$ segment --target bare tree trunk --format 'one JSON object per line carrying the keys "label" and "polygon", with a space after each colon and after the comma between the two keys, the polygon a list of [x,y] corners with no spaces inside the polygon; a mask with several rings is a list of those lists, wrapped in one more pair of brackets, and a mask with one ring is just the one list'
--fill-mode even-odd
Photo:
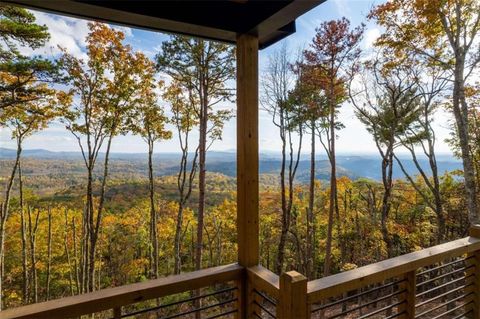
{"label": "bare tree trunk", "polygon": [[315,121],[311,120],[311,145],[310,168],[310,174],[309,197],[309,204],[307,214],[307,227],[306,250],[307,250],[306,257],[306,275],[308,279],[313,279],[313,238],[314,216],[314,210],[315,188],[315,136],[316,138],[315,129]]}
{"label": "bare tree trunk", "polygon": [[181,239],[182,235],[183,213],[183,203],[180,202],[179,205],[177,213],[176,227],[175,231],[174,248],[174,255],[175,260],[174,269],[174,274],[180,274],[181,270]]}
{"label": "bare tree trunk", "polygon": [[89,161],[88,169],[87,188],[87,202],[83,211],[82,220],[82,234],[80,251],[80,276],[81,280],[80,293],[84,293],[88,292],[89,281],[88,275],[89,255],[90,229],[89,225],[90,215],[94,216],[93,215],[93,156]]}
{"label": "bare tree trunk", "polygon": [[36,256],[36,235],[38,228],[39,222],[40,210],[37,210],[34,221],[32,221],[32,211],[30,206],[27,210],[28,214],[29,241],[30,245],[30,260],[31,266],[30,264],[31,269],[30,273],[31,277],[32,289],[33,298],[32,299],[34,303],[38,303],[38,275],[36,261],[37,263]]}
{"label": "bare tree trunk", "polygon": [[73,240],[74,260],[75,281],[76,287],[76,294],[80,294],[81,292],[81,275],[79,270],[80,266],[77,250],[76,225],[75,220],[73,216],[72,221],[72,236]]}
{"label": "bare tree trunk", "polygon": [[465,63],[464,58],[457,54],[454,74],[455,80],[454,80],[452,108],[455,117],[464,171],[465,186],[467,198],[467,205],[469,217],[471,224],[480,224],[480,213],[477,206],[477,192],[476,188],[474,167],[470,152],[468,126],[468,107],[466,102],[465,93],[464,73]]}
{"label": "bare tree trunk", "polygon": [[[324,272],[324,276],[329,276],[331,269],[331,254],[332,248],[333,234],[334,213],[336,208],[337,200],[337,193],[336,189],[337,185],[336,174],[336,166],[335,143],[335,106],[333,105],[333,101],[330,101],[330,109],[329,130],[330,130],[328,143],[329,147],[328,154],[331,169],[330,180],[329,212],[328,217],[327,238],[326,242],[325,257]],[[333,92],[333,87],[330,91]]]}
{"label": "bare tree trunk", "polygon": [[[295,151],[294,144],[292,138],[292,134],[295,128],[291,126],[291,123],[288,118],[289,114],[285,111],[283,111],[281,132],[282,136],[282,158],[281,179],[282,201],[282,228],[277,257],[276,271],[279,275],[283,270],[283,266],[285,255],[285,249],[288,235],[290,231],[291,223],[291,216],[294,194],[294,182],[296,173],[300,159],[301,150],[303,139],[303,127],[299,124],[298,129],[299,136],[298,147]],[[286,173],[286,148],[287,142],[289,148],[287,177],[285,177]]]}
{"label": "bare tree trunk", "polygon": [[4,261],[5,234],[5,227],[9,214],[10,196],[17,169],[19,164],[22,150],[22,146],[23,136],[19,135],[21,136],[17,136],[17,147],[16,158],[9,179],[7,180],[7,184],[3,203],[1,207],[0,216],[0,312],[3,308],[3,280],[5,268]]}
{"label": "bare tree trunk", "polygon": [[[195,253],[195,270],[200,270],[202,266],[203,238],[204,219],[205,209],[206,174],[206,162],[208,119],[209,108],[208,89],[204,72],[200,72],[200,103],[199,132],[200,136],[199,137],[199,167],[198,186],[199,190],[197,220],[197,239]],[[201,300],[197,299],[195,303],[197,308],[201,307]],[[196,318],[198,319],[202,318],[200,312],[196,312]],[[195,292],[197,296],[201,293],[199,290]]]}
{"label": "bare tree trunk", "polygon": [[284,115],[284,111],[282,109],[280,112],[280,135],[282,142],[282,152],[281,150],[282,157],[280,173],[281,193],[281,197],[282,227],[279,240],[277,256],[275,272],[280,275],[282,272],[283,268],[286,240],[288,233],[288,218],[286,192],[286,180],[285,176],[286,164],[286,132]]}
{"label": "bare tree trunk", "polygon": [[393,148],[392,150],[393,141],[391,141],[390,145],[386,152],[384,157],[382,160],[382,178],[384,189],[384,193],[382,199],[381,229],[382,236],[387,248],[387,258],[393,257],[393,247],[387,225],[391,204],[390,200],[391,198],[393,183],[392,185],[393,165]]}
{"label": "bare tree trunk", "polygon": [[[179,203],[177,215],[174,244],[174,257],[175,261],[174,268],[174,273],[178,275],[181,271],[181,256],[182,234],[183,216],[185,205],[190,197],[196,172],[198,153],[198,147],[191,164],[189,173],[187,176],[188,160],[188,141],[189,135],[187,131],[184,140],[180,138],[180,142],[182,151],[182,154],[179,172],[177,178],[177,188],[179,192]],[[181,130],[178,130],[179,137],[182,133]]]}
{"label": "bare tree trunk", "polygon": [[111,146],[112,141],[114,134],[115,128],[112,128],[112,132],[109,136],[105,154],[103,175],[100,193],[96,219],[94,217],[94,209],[89,217],[89,225],[90,241],[88,255],[89,253],[88,262],[88,292],[91,292],[95,290],[95,271],[96,249],[97,244],[98,240],[102,217],[105,199],[106,187],[107,180],[108,176],[109,162],[109,157]]}
{"label": "bare tree trunk", "polygon": [[151,249],[154,251],[151,255],[151,271],[154,278],[158,278],[159,274],[158,264],[159,260],[158,255],[158,239],[157,228],[158,220],[155,207],[155,190],[154,186],[153,163],[153,149],[154,145],[152,139],[148,139],[148,159],[149,175],[150,207],[150,228],[151,232],[150,236],[151,240]]}
{"label": "bare tree trunk", "polygon": [[51,209],[52,208],[48,207],[48,228],[47,249],[47,266],[46,287],[46,300],[48,301],[50,298],[50,292],[51,272],[51,268],[52,246],[52,216]]}
{"label": "bare tree trunk", "polygon": [[67,260],[68,267],[69,271],[69,285],[70,293],[73,297],[74,294],[73,287],[73,278],[71,261],[69,249],[68,244],[68,231],[69,227],[68,220],[68,216],[67,209],[65,209],[64,213],[65,219],[64,240],[64,249]]}
{"label": "bare tree trunk", "polygon": [[29,297],[28,272],[27,255],[26,232],[26,226],[24,206],[23,187],[23,180],[22,175],[21,160],[19,160],[18,165],[19,194],[20,196],[20,216],[21,230],[20,235],[21,233],[22,251],[22,277],[23,281],[22,288],[23,300],[24,304],[28,304],[29,300],[28,295]]}
{"label": "bare tree trunk", "polygon": [[[206,176],[206,160],[207,136],[208,114],[208,99],[205,85],[203,85],[203,95],[202,100],[200,122],[199,152],[199,178],[198,183],[199,191],[197,225],[197,236],[195,269],[197,270],[201,269],[202,265],[203,236],[205,205]],[[201,81],[203,82],[203,76]]]}

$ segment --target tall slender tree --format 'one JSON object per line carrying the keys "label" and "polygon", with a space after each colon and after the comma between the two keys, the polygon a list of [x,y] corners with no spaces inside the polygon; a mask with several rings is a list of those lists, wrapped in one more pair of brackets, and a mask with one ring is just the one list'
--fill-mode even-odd
{"label": "tall slender tree", "polygon": [[395,149],[402,145],[399,137],[405,134],[422,113],[420,95],[417,93],[415,80],[404,76],[408,67],[400,65],[394,68],[386,68],[382,61],[377,60],[372,63],[367,63],[367,72],[370,74],[360,80],[362,89],[354,94],[350,90],[350,94],[358,118],[364,124],[372,136],[382,161],[381,167],[383,191],[381,214],[381,232],[386,248],[386,254],[388,258],[393,257],[393,244],[389,230],[389,220],[391,209],[391,201],[393,189],[393,175],[394,155]]}
{"label": "tall slender tree", "polygon": [[163,109],[159,104],[159,95],[154,91],[164,84],[161,83],[157,84],[155,80],[155,64],[146,59],[146,63],[143,69],[143,85],[137,94],[137,99],[131,118],[130,130],[135,134],[141,136],[148,146],[148,165],[149,187],[150,217],[150,254],[151,276],[158,279],[159,273],[159,251],[157,227],[158,227],[158,214],[155,203],[156,199],[155,194],[155,184],[153,164],[153,156],[154,146],[156,142],[172,138],[172,132],[166,128],[167,120]]}
{"label": "tall slender tree", "polygon": [[[57,97],[64,97],[63,93],[57,92],[53,89],[43,88],[42,92],[48,91],[49,95],[42,96],[42,98],[36,97],[26,106],[14,106],[4,109],[0,116],[0,121],[4,127],[8,127],[12,132],[12,137],[16,142],[16,155],[11,172],[6,184],[5,193],[1,207],[0,222],[0,289],[1,291],[1,279],[3,275],[4,263],[5,226],[10,213],[10,201],[13,184],[18,171],[19,176],[20,196],[20,211],[22,226],[21,236],[24,238],[25,234],[24,224],[25,226],[23,198],[23,187],[21,169],[21,158],[24,140],[33,134],[47,127],[50,122],[55,118],[60,115],[59,110],[56,106],[58,101]],[[28,297],[27,290],[27,278],[25,278],[24,297]],[[26,275],[26,267],[23,274]]]}
{"label": "tall slender tree", "polygon": [[306,235],[304,268],[304,272],[308,279],[312,279],[315,277],[314,270],[314,244],[315,231],[314,227],[315,215],[315,200],[316,196],[315,192],[316,162],[316,141],[318,137],[318,130],[320,127],[323,119],[328,113],[328,107],[326,97],[322,90],[312,83],[312,77],[311,70],[303,64],[303,60],[293,64],[293,69],[296,75],[295,88],[289,92],[289,99],[298,117],[298,121],[304,122],[306,130],[310,130],[310,163],[309,186],[309,193],[308,206],[306,216]]}
{"label": "tall slender tree", "polygon": [[[404,135],[398,137],[403,147],[408,151],[425,187],[409,173],[402,161],[403,160],[394,154],[395,159],[406,178],[429,207],[435,212],[437,219],[437,243],[441,243],[444,240],[446,223],[444,209],[440,177],[437,161],[436,148],[436,135],[433,127],[434,117],[435,114],[444,102],[444,95],[447,88],[447,71],[437,65],[433,65],[418,57],[410,58],[395,61],[394,64],[404,64],[406,67],[406,74],[411,80],[415,82],[415,88],[418,93],[421,111],[418,118],[414,121],[408,129],[403,132]],[[418,159],[423,155],[428,161],[428,168],[424,168]]]}
{"label": "tall slender tree", "polygon": [[345,86],[354,74],[357,62],[361,52],[359,46],[363,35],[364,25],[351,29],[349,20],[343,18],[322,23],[318,28],[309,49],[304,51],[306,65],[312,69],[310,74],[316,74],[312,82],[322,89],[326,97],[328,106],[328,116],[321,127],[321,135],[325,137],[325,141],[321,140],[330,161],[330,190],[329,213],[324,271],[325,276],[330,274],[332,242],[332,234],[334,219],[334,212],[338,212],[336,160],[336,131],[343,126],[338,122],[338,112],[341,105],[347,98]]}
{"label": "tall slender tree", "polygon": [[198,124],[198,118],[197,114],[194,110],[195,101],[193,96],[190,91],[186,92],[182,92],[182,88],[177,83],[173,82],[165,91],[163,95],[164,99],[170,103],[172,116],[171,120],[175,127],[181,150],[181,158],[177,177],[178,203],[174,241],[174,273],[179,274],[182,269],[181,247],[182,241],[183,229],[184,211],[192,193],[193,184],[198,166],[198,147],[194,148],[192,160],[189,153],[192,152],[190,136],[192,131]]}
{"label": "tall slender tree", "polygon": [[376,42],[379,45],[393,49],[397,55],[412,53],[420,55],[426,58],[432,63],[436,63],[451,71],[452,93],[452,100],[451,110],[454,115],[457,134],[459,141],[460,154],[462,159],[469,217],[471,223],[476,224],[480,223],[480,213],[477,200],[477,187],[475,179],[474,163],[470,152],[469,119],[469,111],[472,107],[467,100],[465,92],[466,87],[480,62],[480,44],[478,37],[480,30],[480,2],[476,0],[465,0],[451,1],[435,0],[431,1],[419,0],[407,0],[403,1],[389,1],[376,7],[370,12],[369,17],[377,22],[385,31]]}
{"label": "tall slender tree", "polygon": [[[69,112],[64,117],[65,126],[74,136],[80,148],[87,171],[86,200],[83,219],[83,234],[81,272],[82,282],[81,293],[95,290],[95,269],[96,251],[105,203],[105,196],[109,165],[109,157],[113,138],[120,134],[124,134],[128,128],[128,114],[136,102],[135,96],[142,86],[142,74],[145,63],[145,56],[141,54],[135,54],[129,46],[122,44],[125,37],[123,32],[115,30],[102,23],[89,23],[90,32],[86,38],[88,62],[84,62],[67,53],[62,54],[61,62],[65,71],[69,76],[69,82],[72,92],[76,97]],[[94,172],[100,152],[104,146],[105,151],[103,158],[103,170],[97,202],[94,197]]]}
{"label": "tall slender tree", "polygon": [[195,269],[200,269],[202,265],[203,232],[204,224],[206,180],[206,153],[212,142],[218,138],[218,128],[222,125],[215,125],[223,122],[231,117],[231,112],[223,110],[215,110],[214,107],[221,102],[231,101],[233,97],[233,91],[227,87],[228,81],[234,80],[234,48],[226,44],[190,38],[183,36],[172,36],[170,40],[162,43],[161,52],[156,56],[159,69],[166,73],[176,81],[178,85],[192,94],[194,101],[198,102],[195,108],[199,122],[198,165],[198,184],[199,190],[197,220],[197,240],[195,254]]}
{"label": "tall slender tree", "polygon": [[[270,56],[268,67],[262,84],[264,95],[262,101],[262,106],[272,117],[272,122],[279,130],[280,139],[282,144],[281,149],[280,187],[281,205],[281,229],[275,267],[275,271],[279,274],[284,270],[285,251],[291,226],[295,178],[300,159],[303,137],[303,132],[304,128],[297,114],[289,96],[289,92],[294,84],[294,80],[291,62],[286,44]],[[298,142],[294,141],[297,134],[298,136]]]}

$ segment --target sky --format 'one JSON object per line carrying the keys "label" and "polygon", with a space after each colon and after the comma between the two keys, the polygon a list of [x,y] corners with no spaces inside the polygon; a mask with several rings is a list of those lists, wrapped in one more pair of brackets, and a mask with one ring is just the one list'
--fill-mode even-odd
{"label": "sky", "polygon": [[[345,17],[351,21],[351,26],[354,27],[366,22],[366,29],[361,47],[365,51],[371,50],[373,42],[381,34],[381,30],[371,22],[366,21],[366,16],[371,8],[382,0],[328,0],[297,19],[297,30],[295,34],[261,51],[259,57],[260,78],[267,65],[269,55],[280,48],[285,41],[289,51],[294,52],[307,47],[315,34],[315,30],[322,22]],[[81,58],[86,58],[84,45],[85,38],[88,33],[87,20],[73,18],[33,11],[39,24],[44,24],[48,26],[51,37],[45,47],[34,51],[23,49],[22,53],[29,55],[38,54],[53,56],[58,56],[60,52],[58,46],[64,47],[69,53]],[[352,106],[346,103],[342,106],[339,118],[346,127],[338,132],[337,153],[352,154],[373,153],[377,151],[372,138],[363,125],[355,116]],[[58,122],[53,122],[49,128],[28,138],[25,142],[24,149],[44,149],[52,151],[79,151],[78,145],[72,135]],[[117,26],[111,26],[122,30],[126,36],[126,42],[152,58],[159,52],[161,42],[168,40],[169,36],[165,34]],[[260,143],[260,151],[279,152],[281,144],[278,130],[272,123],[270,115],[264,111],[260,111],[259,127]],[[444,140],[449,136],[449,120],[452,116],[445,112],[439,112],[435,117],[433,126],[436,132],[437,140],[436,146],[438,153],[450,153],[450,149]],[[146,145],[140,137],[128,135],[115,138],[112,145],[112,152],[146,153]],[[217,141],[212,145],[211,150],[222,151],[233,151],[236,147],[236,134],[235,117],[225,125],[222,141]],[[155,147],[157,152],[179,152],[178,140],[175,134],[171,140],[158,143]],[[0,127],[0,147],[15,148],[15,144],[11,139],[11,133],[6,129]],[[235,104],[224,106],[230,108],[235,108]],[[306,144],[304,150],[308,151]]]}

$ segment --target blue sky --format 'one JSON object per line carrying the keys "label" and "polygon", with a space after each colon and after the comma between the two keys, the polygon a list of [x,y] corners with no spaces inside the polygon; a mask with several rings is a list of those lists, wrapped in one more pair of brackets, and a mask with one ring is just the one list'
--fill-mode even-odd
{"label": "blue sky", "polygon": [[[356,26],[363,22],[367,24],[362,47],[366,52],[371,48],[372,44],[381,32],[374,24],[367,22],[365,17],[374,4],[378,4],[381,0],[329,0],[297,19],[297,32],[288,38],[260,52],[260,72],[265,69],[269,54],[276,50],[286,41],[289,49],[293,52],[308,45],[315,33],[315,29],[321,22],[346,17],[351,21],[352,26]],[[50,42],[42,49],[36,51],[24,50],[25,54],[41,53],[47,55],[59,55],[58,45],[65,47],[71,54],[85,58],[84,47],[84,39],[88,32],[87,21],[39,12],[35,12],[38,22],[49,27],[51,35]],[[375,153],[376,149],[371,137],[366,131],[364,127],[355,117],[352,107],[347,102],[342,108],[340,119],[346,127],[338,133],[338,153]],[[64,128],[62,124],[55,122],[46,130],[28,138],[25,142],[25,149],[41,148],[53,151],[78,151],[78,146],[70,134]],[[122,29],[126,35],[126,41],[136,49],[141,50],[152,58],[158,52],[161,42],[168,39],[168,35],[123,27],[115,27]],[[271,123],[270,115],[261,110],[260,115],[260,149],[266,151],[280,151],[280,144],[277,128]],[[111,151],[118,152],[146,152],[146,146],[140,138],[129,135],[115,138]],[[437,144],[439,153],[449,153],[449,149],[444,140],[449,134],[448,124],[449,114],[442,112],[436,116],[434,125],[438,139]],[[234,150],[236,141],[235,124],[234,118],[225,125],[223,141],[216,141],[211,150]],[[173,152],[178,151],[178,143],[175,135],[172,140],[159,143],[156,147],[156,152]],[[14,148],[15,144],[10,139],[10,132],[0,127],[0,143],[2,147]],[[236,105],[225,105],[234,109]]]}

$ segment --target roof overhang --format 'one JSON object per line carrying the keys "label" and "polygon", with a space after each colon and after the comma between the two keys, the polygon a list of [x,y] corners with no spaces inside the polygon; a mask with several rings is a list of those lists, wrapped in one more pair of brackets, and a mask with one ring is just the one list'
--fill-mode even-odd
{"label": "roof overhang", "polygon": [[295,32],[295,19],[326,0],[228,0],[206,1],[192,1],[182,0],[172,1],[152,0],[148,1],[140,0],[45,0],[6,0],[5,2],[39,10],[65,15],[102,21],[110,23],[170,33],[176,33],[225,42],[234,43],[238,34],[250,34],[258,36],[260,48],[264,48]]}

